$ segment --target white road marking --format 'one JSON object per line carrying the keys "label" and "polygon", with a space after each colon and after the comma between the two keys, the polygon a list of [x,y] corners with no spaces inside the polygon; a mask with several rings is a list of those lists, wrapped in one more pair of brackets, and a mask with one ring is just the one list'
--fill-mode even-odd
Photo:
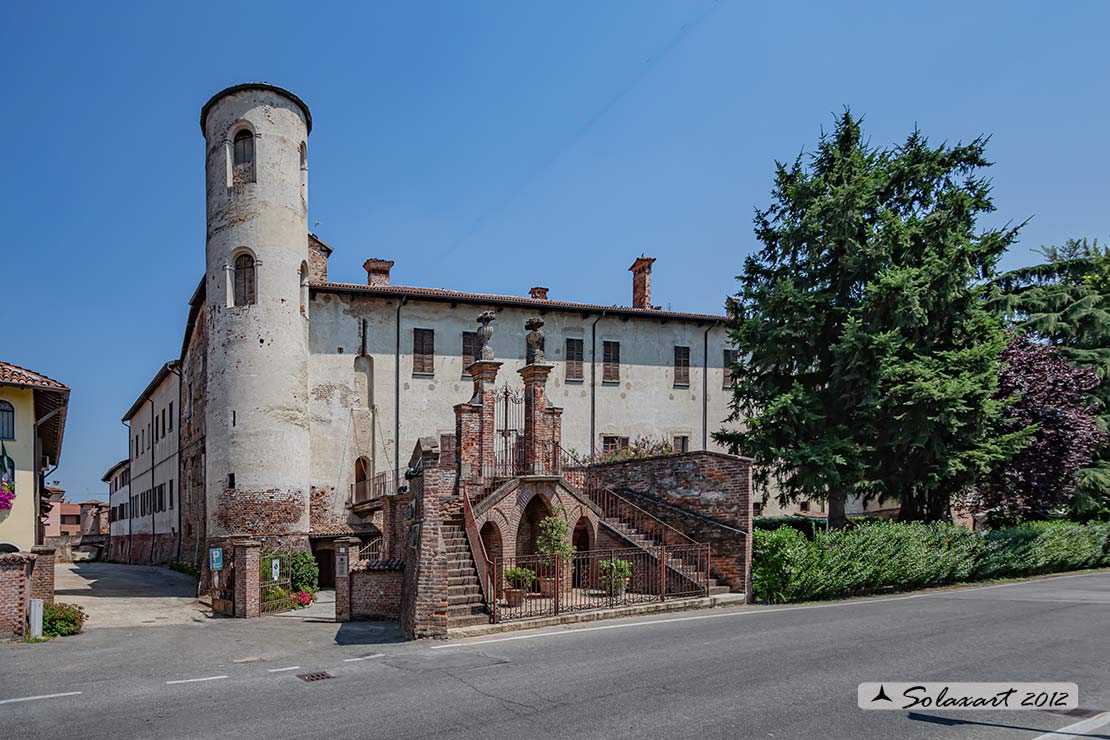
{"label": "white road marking", "polygon": [[1070,740],[1074,738],[1087,737],[1083,734],[1110,724],[1110,712],[1106,712],[1039,736],[1032,740]]}
{"label": "white road marking", "polygon": [[953,588],[940,591],[921,594],[921,596],[942,596],[964,592],[992,589],[1015,586],[1048,581],[1090,576],[1101,575],[1101,573],[1081,573],[1066,575],[1057,575],[1041,577],[1037,577],[1025,580],[1019,580],[1005,583],[982,586],[973,586]]}
{"label": "white road marking", "polygon": [[201,682],[225,679],[229,677],[226,675],[217,675],[219,676],[214,676],[198,678],[178,680],[166,681],[166,684],[180,684],[196,682]]}
{"label": "white road marking", "polygon": [[776,607],[756,610],[732,611],[692,616],[667,618],[620,624],[611,624],[541,633],[521,635],[485,640],[430,646],[432,650],[487,644],[508,641],[570,635],[586,632],[638,627],[679,622],[749,616],[784,612],[789,611],[852,606],[858,606],[919,598],[923,594],[914,594],[909,596],[799,606],[791,607]]}
{"label": "white road marking", "polygon": [[300,668],[300,666],[291,666],[289,667],[269,669],[268,668],[268,672],[282,672],[287,671],[296,670]]}
{"label": "white road marking", "polygon": [[34,696],[8,699],[0,700],[0,704],[5,704],[46,699],[79,695],[83,693],[79,691],[75,691],[73,692],[68,692]]}
{"label": "white road marking", "polygon": [[384,654],[379,653],[375,654],[359,657],[344,659],[344,662],[356,662],[376,658],[383,657]]}

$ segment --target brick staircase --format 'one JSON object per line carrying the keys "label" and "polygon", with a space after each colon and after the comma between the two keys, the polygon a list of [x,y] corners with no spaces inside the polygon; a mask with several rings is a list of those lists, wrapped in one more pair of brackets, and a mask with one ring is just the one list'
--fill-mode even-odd
{"label": "brick staircase", "polygon": [[[658,547],[657,543],[626,522],[614,517],[604,517],[601,521],[623,539],[644,550],[655,551]],[[668,555],[667,560],[667,566],[671,571],[696,583],[700,584],[704,576],[703,572],[684,561],[680,558]],[[708,595],[716,595],[730,592],[729,586],[718,583],[716,578],[710,578],[708,584]]]}
{"label": "brick staircase", "polygon": [[482,598],[477,571],[470,551],[462,515],[458,514],[447,519],[444,523],[442,533],[448,561],[448,628],[455,628],[489,623],[490,618]]}

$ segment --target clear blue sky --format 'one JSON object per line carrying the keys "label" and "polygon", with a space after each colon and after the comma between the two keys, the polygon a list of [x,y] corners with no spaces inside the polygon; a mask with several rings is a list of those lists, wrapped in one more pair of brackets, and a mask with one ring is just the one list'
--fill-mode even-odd
{"label": "clear blue sky", "polygon": [[683,311],[717,311],[753,245],[752,208],[767,204],[773,164],[811,146],[845,104],[862,115],[873,143],[895,143],[917,125],[935,142],[990,134],[998,221],[1032,219],[1004,266],[1028,264],[1033,247],[1075,236],[1108,237],[1110,198],[1110,57],[1105,50],[1110,4],[1102,2],[756,3],[652,2],[386,3],[2,3],[0,17],[4,104],[0,127],[9,173],[0,182],[5,224],[0,358],[68,382],[72,397],[59,478],[73,500],[106,495],[99,476],[126,453],[126,432],[118,420],[163,362],[179,355],[188,298],[204,268],[203,146],[198,109],[215,91],[239,82],[264,80],[289,88],[310,104],[315,123],[310,145],[310,225],[336,249],[329,269],[334,280],[361,282],[369,255],[394,259],[396,283],[518,294],[543,283],[554,297],[608,304],[630,301],[630,263],[641,252],[655,257],[655,300]]}

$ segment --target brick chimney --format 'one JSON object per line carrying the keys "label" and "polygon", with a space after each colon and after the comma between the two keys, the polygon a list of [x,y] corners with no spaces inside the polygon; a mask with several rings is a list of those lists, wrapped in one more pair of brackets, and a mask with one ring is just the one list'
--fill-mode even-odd
{"label": "brick chimney", "polygon": [[652,265],[656,259],[640,255],[629,269],[633,274],[633,296],[632,307],[646,309],[652,309],[651,298]]}
{"label": "brick chimney", "polygon": [[536,286],[530,289],[529,293],[532,298],[538,300],[548,300],[548,288]]}
{"label": "brick chimney", "polygon": [[364,264],[364,269],[366,270],[368,278],[368,285],[372,287],[390,287],[390,271],[394,263],[393,261],[374,258],[370,258]]}

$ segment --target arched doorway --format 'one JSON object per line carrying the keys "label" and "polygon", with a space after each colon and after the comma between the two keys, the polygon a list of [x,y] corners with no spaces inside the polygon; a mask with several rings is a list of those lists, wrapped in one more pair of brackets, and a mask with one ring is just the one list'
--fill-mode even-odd
{"label": "arched doorway", "polygon": [[370,462],[364,457],[358,457],[355,462],[355,477],[354,502],[360,502],[369,500],[370,496],[369,484],[370,470]]}
{"label": "arched doorway", "polygon": [[[576,523],[572,535],[572,544],[576,552],[583,552],[593,549],[593,532],[591,524],[587,517],[581,516]],[[574,571],[574,587],[579,588],[590,587],[592,575],[587,567],[577,567]]]}
{"label": "arched doorway", "polygon": [[536,494],[528,503],[523,512],[518,527],[516,538],[516,557],[522,557],[536,554],[536,541],[539,531],[539,521],[553,513],[545,498],[540,494]]}
{"label": "arched doorway", "polygon": [[503,556],[503,545],[501,533],[497,525],[493,522],[488,522],[481,527],[480,536],[488,559],[492,562]]}

